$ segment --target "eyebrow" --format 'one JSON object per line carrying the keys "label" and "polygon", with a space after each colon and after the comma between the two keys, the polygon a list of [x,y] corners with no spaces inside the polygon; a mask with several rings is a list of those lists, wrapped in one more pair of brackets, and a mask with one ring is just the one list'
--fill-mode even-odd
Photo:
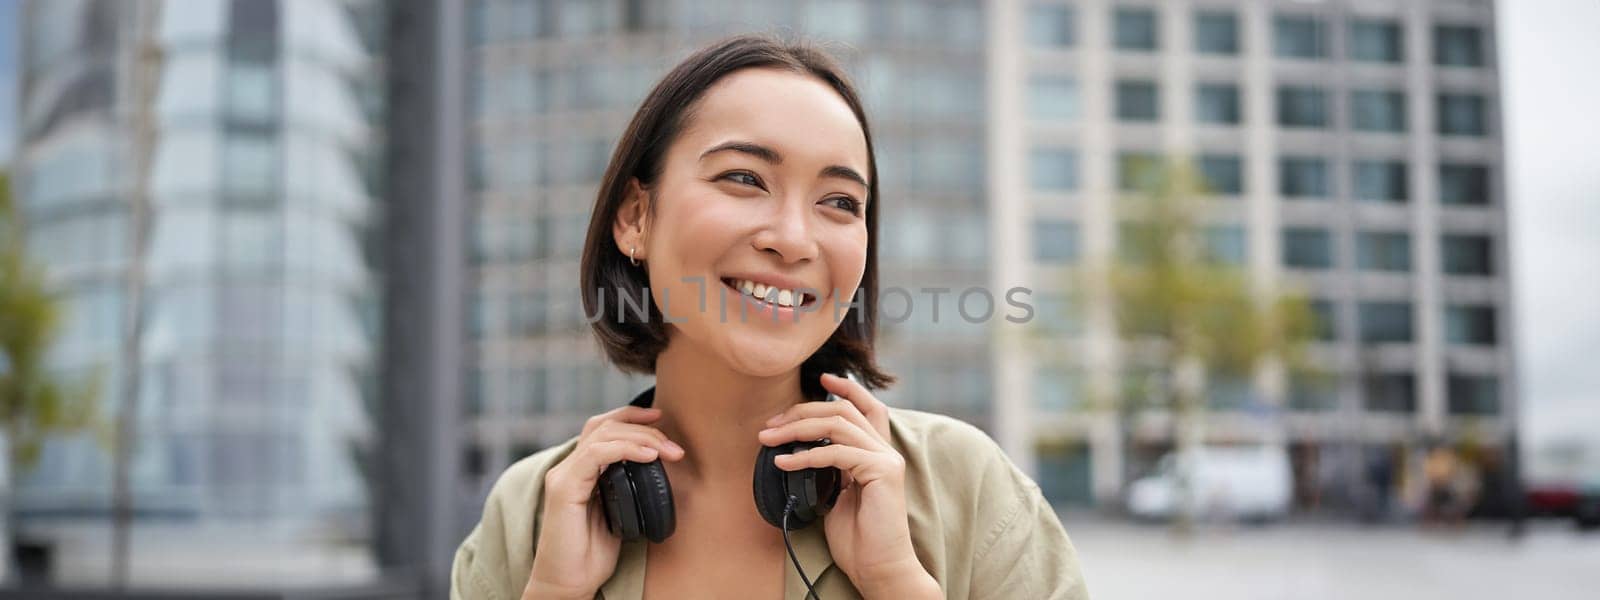
{"label": "eyebrow", "polygon": [[[717,152],[730,151],[738,152],[750,155],[772,164],[781,164],[783,159],[779,153],[771,148],[750,142],[740,141],[729,141],[717,145],[703,152],[700,157],[702,161],[708,156]],[[830,177],[841,178],[853,181],[865,187],[870,187],[864,177],[858,172],[852,168],[840,165],[830,165],[822,169],[818,175],[824,177]]]}

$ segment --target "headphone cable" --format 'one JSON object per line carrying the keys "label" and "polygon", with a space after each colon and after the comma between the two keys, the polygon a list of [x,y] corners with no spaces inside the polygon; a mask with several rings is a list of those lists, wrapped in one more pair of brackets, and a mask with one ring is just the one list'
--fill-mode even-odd
{"label": "headphone cable", "polygon": [[780,528],[783,534],[785,546],[798,574],[808,591],[808,598],[814,598],[820,600],[820,596],[816,594],[813,585],[801,567],[789,538],[788,518],[798,500],[795,496],[789,495],[782,518],[782,524]]}

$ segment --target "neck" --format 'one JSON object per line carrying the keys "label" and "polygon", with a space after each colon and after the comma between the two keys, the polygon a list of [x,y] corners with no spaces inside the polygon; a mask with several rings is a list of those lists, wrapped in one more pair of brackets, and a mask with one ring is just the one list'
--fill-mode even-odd
{"label": "neck", "polygon": [[678,339],[657,356],[654,406],[663,412],[656,426],[670,439],[685,449],[685,457],[678,465],[678,471],[691,477],[689,484],[738,485],[747,491],[760,445],[757,435],[768,419],[802,400],[798,368],[772,377],[756,377],[737,372],[719,359],[696,351]]}

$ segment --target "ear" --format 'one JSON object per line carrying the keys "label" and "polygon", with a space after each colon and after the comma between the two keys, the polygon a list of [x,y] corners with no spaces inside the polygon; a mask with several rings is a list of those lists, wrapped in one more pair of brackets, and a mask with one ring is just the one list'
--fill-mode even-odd
{"label": "ear", "polygon": [[646,233],[649,227],[649,194],[640,184],[637,178],[630,178],[625,189],[624,198],[619,207],[613,225],[613,234],[615,242],[624,255],[628,254],[630,248],[638,248],[633,257],[640,260],[646,259]]}

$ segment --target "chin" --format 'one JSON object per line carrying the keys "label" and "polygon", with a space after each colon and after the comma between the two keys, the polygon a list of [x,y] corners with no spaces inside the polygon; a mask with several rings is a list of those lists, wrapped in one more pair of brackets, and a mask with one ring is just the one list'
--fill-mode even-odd
{"label": "chin", "polygon": [[759,340],[747,340],[742,342],[735,340],[725,346],[724,359],[737,371],[754,376],[767,377],[779,375],[797,368],[809,357],[811,353],[803,353],[786,348],[774,348],[770,345]]}

